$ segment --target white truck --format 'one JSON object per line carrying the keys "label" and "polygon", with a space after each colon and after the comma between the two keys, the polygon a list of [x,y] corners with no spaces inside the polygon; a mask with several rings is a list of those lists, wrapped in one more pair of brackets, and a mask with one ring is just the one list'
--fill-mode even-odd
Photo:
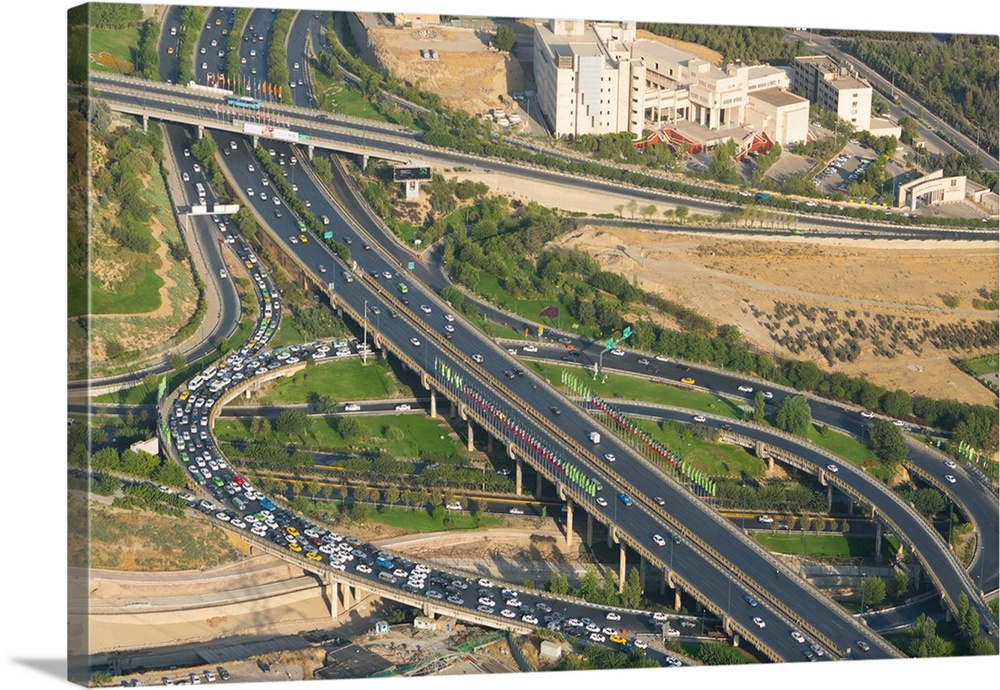
{"label": "white truck", "polygon": [[588,439],[594,444],[599,444],[601,440],[601,436],[599,432],[595,431],[588,432]]}

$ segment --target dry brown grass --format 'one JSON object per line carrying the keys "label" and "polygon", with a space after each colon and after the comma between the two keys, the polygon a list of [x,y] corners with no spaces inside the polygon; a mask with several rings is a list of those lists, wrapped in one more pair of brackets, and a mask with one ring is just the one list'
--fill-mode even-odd
{"label": "dry brown grass", "polygon": [[[638,279],[642,287],[688,306],[720,324],[734,324],[760,349],[786,356],[812,359],[823,368],[831,369],[816,348],[794,354],[772,338],[774,308],[779,302],[829,309],[844,319],[851,310],[872,329],[879,315],[909,324],[920,322],[920,330],[943,324],[967,325],[996,318],[996,314],[968,308],[980,289],[995,289],[998,284],[998,256],[996,243],[919,242],[882,240],[862,242],[816,238],[733,239],[725,236],[675,235],[620,228],[614,230],[585,228],[561,240],[563,245],[586,249],[606,268]],[[875,353],[877,343],[891,340],[879,333],[861,343],[861,353],[854,362],[837,362],[833,368],[851,375],[863,375],[879,385],[934,397],[950,397],[970,403],[992,404],[997,398],[951,364],[951,358],[981,353],[936,348],[926,341],[915,351],[903,346],[891,359]],[[793,335],[805,328],[821,329],[823,325],[803,319],[791,329]],[[958,309],[945,307],[941,294],[958,295],[961,300]],[[646,251],[645,269],[633,258]]]}

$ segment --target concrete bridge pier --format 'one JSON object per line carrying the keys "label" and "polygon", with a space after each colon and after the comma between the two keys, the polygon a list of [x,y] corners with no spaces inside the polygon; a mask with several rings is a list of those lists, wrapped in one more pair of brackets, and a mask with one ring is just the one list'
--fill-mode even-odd
{"label": "concrete bridge pier", "polygon": [[430,416],[433,419],[437,418],[437,413],[436,392],[432,387],[430,390],[430,401],[431,405]]}
{"label": "concrete bridge pier", "polygon": [[607,535],[607,545],[609,549],[613,544],[618,542],[618,539],[616,531],[616,526],[612,524],[613,525],[609,525]]}
{"label": "concrete bridge pier", "polygon": [[624,542],[619,542],[619,562],[618,583],[617,592],[622,593],[625,581],[626,557],[626,546]]}
{"label": "concrete bridge pier", "polygon": [[470,417],[467,420],[467,450],[470,452],[474,451],[474,446],[473,423]]}
{"label": "concrete bridge pier", "polygon": [[679,612],[681,609],[681,591],[679,587],[674,587],[674,610]]}
{"label": "concrete bridge pier", "polygon": [[487,436],[487,445],[486,449],[488,453],[493,452],[493,435],[488,433]]}
{"label": "concrete bridge pier", "polygon": [[328,577],[328,599],[330,603],[331,619],[336,620],[339,614],[339,585],[337,579],[336,581],[331,573]]}
{"label": "concrete bridge pier", "polygon": [[[515,492],[518,496],[522,494],[522,480],[523,470],[521,458],[518,458],[515,463]],[[491,446],[492,444],[492,435],[488,435],[487,451],[492,450]]]}
{"label": "concrete bridge pier", "polygon": [[586,546],[591,547],[593,543],[593,518],[592,514],[588,512],[587,515],[586,538]]}
{"label": "concrete bridge pier", "polygon": [[255,149],[259,147],[259,139],[258,135],[254,135],[252,139],[253,148]]}
{"label": "concrete bridge pier", "polygon": [[430,601],[424,602],[423,611],[423,615],[431,620],[435,620],[435,613],[433,609]]}
{"label": "concrete bridge pier", "polygon": [[829,483],[827,487],[826,510],[829,515],[832,507],[833,489],[833,485]]}
{"label": "concrete bridge pier", "polygon": [[667,584],[669,577],[668,571],[663,570],[665,571],[661,571],[661,579],[660,583],[659,592],[661,595],[665,594]]}
{"label": "concrete bridge pier", "polygon": [[308,145],[307,148],[307,152],[308,160],[313,161],[314,159],[314,146],[312,145]]}
{"label": "concrete bridge pier", "polygon": [[640,556],[640,566],[639,571],[640,587],[644,592],[646,587],[647,565],[647,561],[644,556]]}
{"label": "concrete bridge pier", "polygon": [[536,472],[536,484],[535,493],[536,497],[540,497],[542,492],[542,482],[543,478],[541,472]]}
{"label": "concrete bridge pier", "polygon": [[142,120],[143,132],[148,132],[148,115],[144,114],[143,113]]}
{"label": "concrete bridge pier", "polygon": [[568,547],[572,546],[573,530],[573,504],[571,500],[567,498],[566,503],[567,509],[566,532],[566,546]]}
{"label": "concrete bridge pier", "polygon": [[368,165],[369,160],[369,156],[366,154],[362,154],[362,170],[366,170]]}
{"label": "concrete bridge pier", "polygon": [[881,547],[883,527],[880,521],[876,521],[875,553],[876,560],[881,560]]}
{"label": "concrete bridge pier", "polygon": [[199,124],[197,128],[197,138],[200,142],[204,137],[204,129],[203,125]]}

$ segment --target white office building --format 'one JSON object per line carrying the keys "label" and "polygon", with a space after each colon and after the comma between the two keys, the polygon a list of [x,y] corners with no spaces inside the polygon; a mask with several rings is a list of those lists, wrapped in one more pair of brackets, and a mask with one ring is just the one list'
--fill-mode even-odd
{"label": "white office building", "polygon": [[[789,88],[790,79],[784,70],[766,65],[753,66],[731,65],[724,70],[687,52],[653,40],[636,38],[635,22],[586,22],[582,20],[556,20],[535,23],[534,72],[539,106],[556,136],[573,136],[627,131],[638,137],[644,129],[666,124],[684,132],[682,137],[707,146],[730,137],[742,143],[753,140],[747,126],[760,126],[773,140],[784,144],[805,140],[808,123],[808,101],[793,95],[779,100],[773,92]],[[767,94],[755,107],[756,94]]]}

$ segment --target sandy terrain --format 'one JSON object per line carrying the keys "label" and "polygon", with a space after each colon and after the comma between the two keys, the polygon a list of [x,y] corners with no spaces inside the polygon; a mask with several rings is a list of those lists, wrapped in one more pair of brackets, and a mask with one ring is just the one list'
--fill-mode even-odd
{"label": "sandy terrain", "polygon": [[[434,26],[415,29],[400,29],[384,27],[371,28],[368,36],[370,44],[381,66],[409,83],[419,83],[421,88],[439,94],[448,107],[459,108],[474,114],[486,112],[489,108],[501,106],[497,96],[524,89],[524,76],[520,63],[504,53],[490,51],[480,37],[470,30]],[[420,49],[432,49],[438,52],[438,60],[423,59],[420,54]]]}
{"label": "sandy terrain", "polygon": [[[979,289],[996,289],[998,280],[997,243],[923,242],[883,240],[862,242],[817,238],[770,238],[766,241],[699,236],[660,235],[648,231],[621,229],[612,233],[601,229],[585,228],[559,240],[563,245],[587,249],[608,269],[637,277],[642,287],[664,294],[723,324],[735,324],[762,350],[813,360],[829,369],[821,353],[812,346],[796,353],[774,340],[785,329],[794,335],[807,328],[824,329],[823,323],[802,318],[792,327],[774,315],[779,306],[826,308],[835,322],[863,320],[868,336],[857,338],[861,350],[854,362],[836,362],[835,369],[854,375],[860,374],[883,386],[936,397],[946,396],[969,402],[991,404],[996,397],[952,365],[948,357],[983,353],[985,349],[970,353],[936,348],[927,338],[914,349],[902,344],[892,358],[875,354],[876,345],[889,343],[890,337],[880,318],[902,323],[901,331],[916,339],[939,324],[969,325],[979,321],[995,321],[997,315],[969,308]],[[946,308],[941,295],[958,295],[960,308]],[[635,259],[645,253],[645,268]]]}

